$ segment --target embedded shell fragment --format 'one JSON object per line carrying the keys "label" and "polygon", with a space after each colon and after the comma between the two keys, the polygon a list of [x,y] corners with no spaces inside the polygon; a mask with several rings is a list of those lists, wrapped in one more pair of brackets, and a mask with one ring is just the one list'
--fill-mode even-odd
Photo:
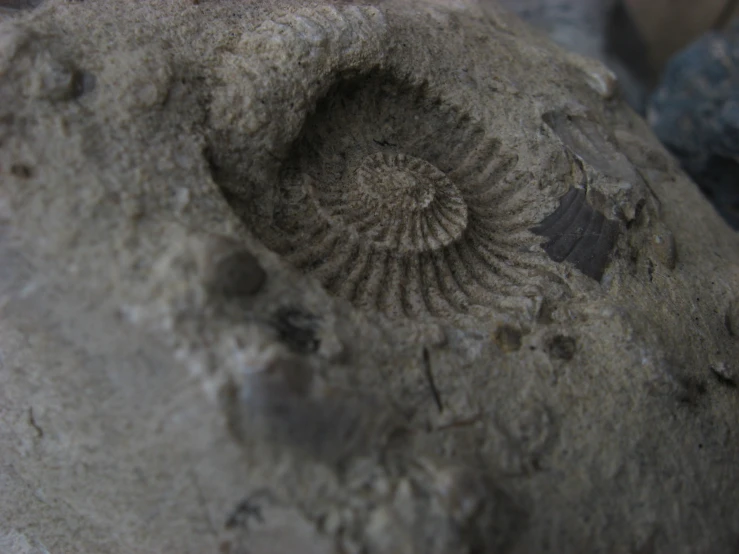
{"label": "embedded shell fragment", "polygon": [[738,489],[737,413],[739,242],[613,89],[591,84],[604,69],[562,53],[489,2],[422,0],[364,3],[337,1],[45,1],[43,8],[0,22],[0,497],[0,549],[103,552],[384,552],[447,554],[463,552],[736,552]]}

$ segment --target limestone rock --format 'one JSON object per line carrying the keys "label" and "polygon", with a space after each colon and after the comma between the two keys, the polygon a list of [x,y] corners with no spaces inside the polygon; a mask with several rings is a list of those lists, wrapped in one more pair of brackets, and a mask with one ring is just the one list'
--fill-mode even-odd
{"label": "limestone rock", "polygon": [[40,8],[0,22],[0,547],[11,552],[327,552],[735,552],[739,533],[739,470],[736,303],[739,293],[739,241],[639,118],[623,104],[607,69],[565,53],[487,0],[352,2],[48,0]]}

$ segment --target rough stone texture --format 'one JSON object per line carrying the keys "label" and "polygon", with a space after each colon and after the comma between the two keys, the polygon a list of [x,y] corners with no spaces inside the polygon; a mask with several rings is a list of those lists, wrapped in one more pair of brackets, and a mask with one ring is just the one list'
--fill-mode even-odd
{"label": "rough stone texture", "polygon": [[54,2],[0,25],[0,520],[0,549],[14,552],[350,553],[735,552],[739,541],[739,392],[732,378],[739,355],[735,317],[739,283],[739,241],[640,120],[614,96],[612,76],[600,64],[566,54],[487,2],[210,2],[109,0],[104,2]]}

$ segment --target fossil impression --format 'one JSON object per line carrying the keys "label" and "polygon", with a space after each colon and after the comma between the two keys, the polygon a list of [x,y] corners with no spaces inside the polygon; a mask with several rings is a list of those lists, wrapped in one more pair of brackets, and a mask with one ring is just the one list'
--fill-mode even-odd
{"label": "fossil impression", "polygon": [[267,246],[286,256],[290,263],[319,279],[328,290],[363,309],[378,310],[392,317],[416,317],[426,315],[449,317],[474,311],[498,311],[516,306],[516,301],[542,297],[545,285],[552,294],[562,295],[568,288],[543,255],[531,253],[539,242],[529,229],[537,223],[537,210],[543,194],[555,195],[564,185],[559,181],[533,186],[532,175],[518,168],[518,155],[471,117],[438,98],[425,88],[404,84],[381,74],[339,83],[311,113],[282,170],[274,213],[259,215],[259,204],[231,202]]}

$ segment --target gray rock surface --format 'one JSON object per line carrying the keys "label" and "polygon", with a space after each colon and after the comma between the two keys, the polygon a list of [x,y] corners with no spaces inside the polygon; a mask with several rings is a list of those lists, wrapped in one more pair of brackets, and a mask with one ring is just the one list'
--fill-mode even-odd
{"label": "gray rock surface", "polygon": [[735,552],[739,538],[739,394],[736,377],[739,280],[739,241],[639,118],[614,97],[613,75],[597,62],[563,52],[490,2],[209,2],[112,0],[80,3],[50,0],[37,10],[0,22],[0,550],[10,552],[352,553]]}

